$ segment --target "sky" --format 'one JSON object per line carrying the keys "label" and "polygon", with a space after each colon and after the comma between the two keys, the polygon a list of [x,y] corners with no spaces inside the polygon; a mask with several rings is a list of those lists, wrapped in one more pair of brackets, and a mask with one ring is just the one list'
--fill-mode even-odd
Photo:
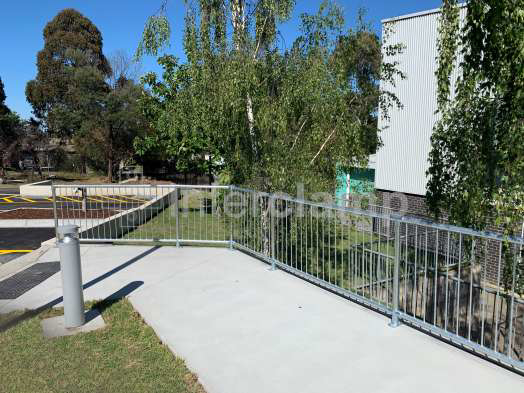
{"label": "sky", "polygon": [[[104,54],[108,57],[116,51],[122,50],[132,55],[137,47],[147,17],[157,12],[160,6],[161,0],[33,0],[11,0],[3,2],[0,17],[0,37],[3,37],[0,61],[0,77],[4,84],[8,107],[26,119],[31,116],[31,107],[25,98],[25,87],[27,82],[36,76],[36,54],[44,45],[42,33],[45,26],[55,15],[65,8],[74,8],[92,21],[102,33]],[[436,8],[441,5],[441,0],[335,0],[341,6],[344,12],[348,28],[354,24],[358,10],[363,7],[367,10],[367,19],[376,31],[380,33],[380,20],[387,18]],[[171,47],[166,51],[184,60],[182,41],[185,9],[183,0],[169,0],[168,13],[172,30]],[[292,18],[280,27],[280,31],[285,41],[284,46],[288,48],[299,34],[299,17],[302,12],[315,13],[321,0],[297,0]],[[160,71],[155,58],[147,57],[142,60],[141,72]]]}

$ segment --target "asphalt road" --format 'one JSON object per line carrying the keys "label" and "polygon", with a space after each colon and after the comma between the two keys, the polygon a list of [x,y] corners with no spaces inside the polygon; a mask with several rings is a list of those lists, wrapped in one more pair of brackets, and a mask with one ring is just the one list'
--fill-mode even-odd
{"label": "asphalt road", "polygon": [[3,186],[1,187],[0,188],[0,196],[5,195],[19,194],[19,187],[11,186]]}
{"label": "asphalt road", "polygon": [[55,236],[55,228],[0,228],[0,264],[8,262],[24,254],[29,251],[39,248],[42,242],[50,239]]}
{"label": "asphalt road", "polygon": [[[147,200],[141,197],[117,196],[106,195],[102,196],[95,195],[88,197],[87,204],[87,209],[112,209],[125,210],[137,207]],[[0,189],[0,211],[5,210],[11,210],[19,208],[53,208],[52,198],[44,197],[23,197],[18,194],[6,193],[4,189]],[[57,196],[58,207],[62,209],[80,209],[82,201],[81,198],[77,196]]]}

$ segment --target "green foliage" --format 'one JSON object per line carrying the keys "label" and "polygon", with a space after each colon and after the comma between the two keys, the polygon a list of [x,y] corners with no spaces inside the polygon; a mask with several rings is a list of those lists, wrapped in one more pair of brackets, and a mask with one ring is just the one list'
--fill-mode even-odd
{"label": "green foliage", "polygon": [[[134,156],[133,143],[135,138],[143,133],[146,128],[146,124],[139,108],[139,100],[143,93],[142,89],[131,81],[121,78],[115,87],[111,88],[107,85],[100,73],[92,69],[84,69],[82,73],[78,78],[78,96],[76,102],[82,113],[87,114],[80,127],[73,139],[77,151],[87,158],[90,166],[101,171],[105,170],[109,180],[113,180],[115,168],[120,161]],[[91,89],[98,84],[99,88]]]}
{"label": "green foliage", "polygon": [[[438,84],[439,110],[441,117],[433,132],[427,195],[430,207],[437,216],[443,211],[448,213],[451,221],[466,226],[482,229],[494,222],[502,226],[508,235],[520,234],[524,207],[524,66],[524,3],[512,0],[481,0],[468,2],[464,28],[459,29],[457,1],[445,0],[440,30]],[[463,73],[456,84],[454,97],[450,97],[450,78],[458,47],[463,58],[460,64]],[[519,266],[513,266],[516,262],[515,258],[509,258],[504,275],[516,268],[517,289],[524,291],[524,267],[519,256]],[[505,282],[511,288],[512,283]]]}
{"label": "green foliage", "polygon": [[161,49],[167,47],[171,33],[170,26],[166,16],[164,15],[153,15],[147,20],[141,40],[135,54],[135,59],[140,59],[144,54],[148,54],[156,56]]}
{"label": "green foliage", "polygon": [[4,89],[4,85],[0,77],[0,114],[4,114],[4,113],[9,110],[5,104],[6,96]]}
{"label": "green foliage", "polygon": [[144,91],[125,77],[126,68],[131,65],[127,58],[119,57],[118,71],[113,71],[102,51],[102,36],[98,29],[86,18],[75,10],[65,8],[44,29],[44,49],[39,52],[37,58],[38,73],[36,79],[27,84],[26,93],[28,101],[32,104],[34,113],[49,134],[73,141],[76,150],[91,167],[99,170],[106,169],[109,180],[113,180],[113,170],[119,161],[133,156],[133,139],[142,133],[146,126],[138,108],[138,101]]}
{"label": "green foliage", "polygon": [[[225,35],[225,9],[223,2],[201,0],[196,7],[187,7],[184,47],[189,61],[183,65],[170,55],[158,59],[165,71],[161,80],[151,73],[142,80],[150,88],[152,97],[144,97],[143,106],[154,132],[136,141],[135,146],[140,154],[154,153],[176,161],[179,170],[224,167],[233,183],[250,185],[262,190],[294,192],[296,182],[304,182],[308,191],[330,191],[334,190],[336,163],[347,166],[365,163],[379,143],[376,114],[380,104],[385,116],[390,106],[400,104],[393,95],[379,89],[379,81],[385,78],[392,84],[396,76],[403,77],[394,64],[383,60],[382,49],[393,55],[401,51],[401,46],[384,48],[376,34],[362,22],[357,29],[342,33],[344,22],[341,10],[333,3],[324,1],[315,15],[302,14],[302,34],[293,44],[290,50],[283,52],[278,49],[278,24],[288,19],[294,6],[294,0],[229,1],[234,33],[229,40]],[[154,54],[163,41],[152,44],[144,39],[141,43],[141,52]],[[201,159],[207,155],[213,157],[209,162]]]}
{"label": "green foliage", "polygon": [[0,79],[0,175],[4,175],[4,167],[5,163],[4,160],[9,158],[10,153],[13,151],[13,148],[20,135],[23,122],[18,115],[10,110],[5,103],[6,97],[2,80]]}
{"label": "green foliage", "polygon": [[[147,74],[142,80],[151,88],[150,95],[143,95],[141,103],[146,116],[150,123],[150,127],[154,130],[135,140],[135,149],[139,155],[152,155],[162,160],[174,160],[178,170],[182,172],[207,173],[214,170],[219,166],[216,160],[220,155],[213,141],[216,131],[212,128],[215,123],[213,117],[217,116],[210,107],[200,106],[207,103],[203,96],[210,93],[205,79],[201,78],[201,70],[190,70],[187,66],[179,65],[177,59],[172,56],[164,56],[158,60],[164,69],[163,80],[158,82],[156,75],[152,73]],[[198,74],[192,79],[192,71]]]}
{"label": "green foliage", "polygon": [[70,137],[80,128],[83,115],[77,113],[76,108],[71,101],[71,96],[76,94],[72,89],[76,86],[79,78],[78,70],[84,68],[91,68],[96,70],[102,75],[106,77],[110,75],[111,69],[107,60],[102,52],[102,35],[95,25],[76,10],[70,9],[65,9],[55,16],[44,28],[44,48],[37,54],[37,66],[38,72],[35,80],[29,81],[26,87],[26,96],[28,101],[32,106],[35,117],[42,122],[48,131],[63,137]]}
{"label": "green foliage", "polygon": [[437,99],[439,110],[443,111],[448,103],[450,98],[450,88],[451,82],[450,78],[455,65],[457,55],[460,23],[459,16],[459,8],[456,0],[451,0],[444,2],[441,12],[441,16],[438,31],[438,40],[437,45],[439,54],[437,76],[438,90],[437,88],[438,95]]}
{"label": "green foliage", "polygon": [[[501,224],[506,226],[508,231],[514,231],[522,219],[523,193],[524,146],[522,142],[524,134],[524,126],[522,122],[524,103],[524,27],[521,23],[524,7],[513,1],[493,1],[483,0],[468,4],[466,21],[463,30],[458,30],[457,7],[455,1],[445,1],[441,30],[439,66],[439,110],[443,118],[437,125],[432,141],[433,149],[430,160],[431,164],[428,196],[435,211],[449,205],[452,219],[463,224],[479,227],[486,225],[492,216],[497,216]],[[463,53],[462,76],[457,82],[454,100],[449,99],[449,76],[454,66],[456,40]]]}

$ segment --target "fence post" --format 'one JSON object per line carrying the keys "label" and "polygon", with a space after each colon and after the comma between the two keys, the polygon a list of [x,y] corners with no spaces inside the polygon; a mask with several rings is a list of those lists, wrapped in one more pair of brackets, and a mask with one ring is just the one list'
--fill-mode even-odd
{"label": "fence post", "polygon": [[271,227],[270,232],[271,266],[271,270],[276,270],[275,257],[275,219],[274,215],[275,203],[274,197],[271,195],[272,196],[268,196],[269,209],[270,227]]}
{"label": "fence post", "polygon": [[400,252],[401,243],[400,240],[400,221],[395,219],[394,221],[395,239],[394,243],[395,245],[394,273],[393,278],[393,306],[391,320],[389,326],[394,328],[400,326],[399,315],[399,278]]}
{"label": "fence post", "polygon": [[180,247],[179,225],[179,189],[176,185],[175,188],[175,212],[176,236],[176,247]]}
{"label": "fence post", "polygon": [[[227,209],[226,210],[224,206],[224,212],[229,212],[230,217],[230,232],[229,249],[233,251],[233,221],[234,215],[232,210],[234,206],[229,206],[231,207]],[[228,203],[232,203],[232,186],[229,186],[229,194]],[[225,200],[224,203],[226,203]]]}
{"label": "fence post", "polygon": [[57,243],[58,241],[58,218],[57,214],[56,195],[56,191],[55,186],[53,183],[53,181],[51,181],[51,187],[53,203],[54,227],[55,225],[55,236]]}

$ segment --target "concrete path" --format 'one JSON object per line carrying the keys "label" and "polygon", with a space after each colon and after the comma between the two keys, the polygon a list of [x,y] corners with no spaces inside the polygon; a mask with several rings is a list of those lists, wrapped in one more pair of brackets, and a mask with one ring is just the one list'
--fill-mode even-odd
{"label": "concrete path", "polygon": [[[524,378],[405,326],[394,329],[388,327],[386,318],[343,299],[281,271],[269,271],[268,266],[237,251],[207,248],[159,248],[131,246],[83,246],[82,253],[86,299],[100,299],[115,293],[128,294],[133,305],[174,353],[186,359],[189,367],[198,374],[208,393],[390,393],[446,393],[487,392],[512,393],[524,391]],[[0,301],[0,313],[23,308],[35,308],[54,300],[53,304],[58,304],[61,293],[60,274],[52,277],[14,301]],[[58,260],[57,249],[51,249],[40,258],[40,262]]]}
{"label": "concrete path", "polygon": [[54,228],[54,219],[0,219],[0,228]]}

